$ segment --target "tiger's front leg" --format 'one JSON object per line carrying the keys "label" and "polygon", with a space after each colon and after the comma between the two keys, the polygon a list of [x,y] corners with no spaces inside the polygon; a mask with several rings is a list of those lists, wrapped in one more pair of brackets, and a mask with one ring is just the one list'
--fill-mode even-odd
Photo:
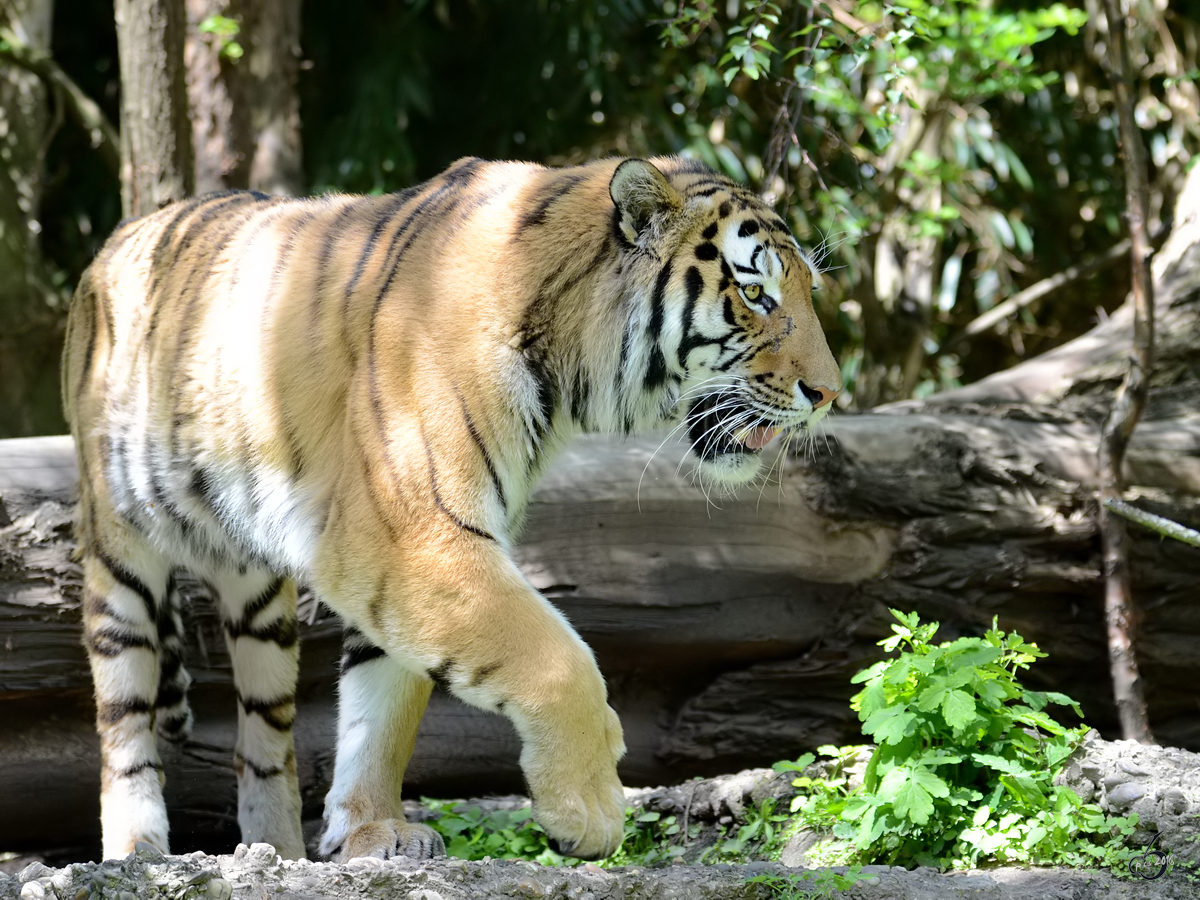
{"label": "tiger's front leg", "polygon": [[402,781],[413,748],[418,728],[433,686],[428,678],[406,670],[353,627],[346,628],[339,684],[337,745],[334,778],[326,799],[320,855],[342,861],[367,856],[425,858],[446,855],[441,835],[426,826],[406,823],[402,808]]}
{"label": "tiger's front leg", "polygon": [[[378,839],[342,849],[339,855],[387,855],[399,806],[399,787],[432,680],[439,682],[464,702],[509,716],[523,741],[521,764],[532,796],[534,816],[566,855],[598,859],[614,853],[622,840],[625,800],[615,765],[625,750],[619,720],[607,703],[604,682],[589,649],[560,614],[531,587],[501,547],[467,532],[408,551],[394,570],[349,573],[341,566],[330,567],[328,583],[318,585],[323,597],[366,634],[368,642],[386,649],[388,669],[358,698],[343,680],[336,781],[327,801],[327,829],[321,852],[336,852],[340,836],[357,829]],[[382,663],[374,661],[356,667],[364,670]],[[356,558],[388,559],[381,553]]]}

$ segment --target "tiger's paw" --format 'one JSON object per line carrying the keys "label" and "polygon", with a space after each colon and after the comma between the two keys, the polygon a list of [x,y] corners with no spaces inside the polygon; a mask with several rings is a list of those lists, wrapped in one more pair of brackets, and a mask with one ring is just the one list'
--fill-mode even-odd
{"label": "tiger's paw", "polygon": [[334,862],[346,862],[354,858],[371,857],[386,859],[402,856],[414,859],[429,859],[446,855],[444,842],[440,834],[425,825],[411,824],[398,819],[386,819],[361,825],[352,831],[332,857]]}
{"label": "tiger's paw", "polygon": [[602,859],[616,852],[623,840],[626,802],[623,789],[616,772],[616,763],[625,750],[620,723],[615,713],[605,706],[605,735],[599,742],[575,747],[576,752],[541,767],[533,757],[526,771],[533,797],[533,816],[548,834],[557,852],[582,859]]}

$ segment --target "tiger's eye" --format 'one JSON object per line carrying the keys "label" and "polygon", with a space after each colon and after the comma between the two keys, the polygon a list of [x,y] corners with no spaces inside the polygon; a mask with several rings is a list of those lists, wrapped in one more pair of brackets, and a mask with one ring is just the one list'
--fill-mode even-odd
{"label": "tiger's eye", "polygon": [[744,297],[749,301],[757,301],[761,298],[762,289],[761,285],[755,284],[750,284],[741,287],[741,289]]}

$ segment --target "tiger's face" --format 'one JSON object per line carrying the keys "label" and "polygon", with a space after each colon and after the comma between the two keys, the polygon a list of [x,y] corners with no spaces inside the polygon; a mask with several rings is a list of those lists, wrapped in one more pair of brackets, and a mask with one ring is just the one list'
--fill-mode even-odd
{"label": "tiger's face", "polygon": [[687,432],[692,448],[709,474],[726,483],[743,483],[758,474],[762,449],[781,432],[811,427],[823,418],[841,387],[840,371],[826,343],[812,301],[814,269],[776,213],[749,195],[718,202],[713,221],[701,229],[697,243],[685,242],[697,261],[695,267],[703,283],[692,320],[693,334],[685,336],[682,357],[691,387],[685,390]]}
{"label": "tiger's face", "polygon": [[666,377],[678,378],[680,410],[691,446],[700,461],[701,473],[732,486],[749,481],[760,472],[762,449],[779,434],[810,427],[823,418],[842,386],[840,369],[828,347],[812,302],[815,270],[779,216],[751,192],[704,167],[677,159],[659,161],[629,160],[618,166],[610,186],[624,237],[657,265],[650,331],[662,351]]}

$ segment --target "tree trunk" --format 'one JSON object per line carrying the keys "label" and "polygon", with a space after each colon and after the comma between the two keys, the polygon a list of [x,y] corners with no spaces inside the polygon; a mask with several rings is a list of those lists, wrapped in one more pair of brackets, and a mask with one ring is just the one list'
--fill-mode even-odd
{"label": "tree trunk", "polygon": [[[689,776],[771,763],[825,743],[862,740],[849,702],[852,675],[878,657],[893,606],[942,622],[941,640],[983,632],[994,618],[1049,652],[1026,676],[1033,687],[1063,691],[1081,701],[1089,723],[1113,737],[1118,729],[1107,666],[1102,560],[1096,521],[1096,448],[1104,415],[1129,351],[1121,312],[1083,338],[1001,375],[929,402],[898,404],[877,414],[836,416],[808,455],[796,451],[779,460],[776,483],[711,504],[690,484],[681,446],[587,437],[567,450],[539,485],[516,556],[530,580],[568,617],[596,652],[630,747],[620,771],[627,784],[673,783]],[[10,774],[0,806],[0,847],[96,841],[98,769],[89,676],[78,632],[78,570],[69,558],[69,500],[75,478],[73,449],[67,437],[0,443],[0,494],[13,523],[0,531],[0,722],[0,770]],[[1196,528],[1200,520],[1200,280],[1200,169],[1189,182],[1175,232],[1154,263],[1162,338],[1145,419],[1130,441],[1124,469],[1133,502]],[[176,850],[228,848],[237,838],[231,764],[235,717],[229,667],[215,611],[195,589],[184,611],[197,733],[183,748],[166,747],[167,792]],[[1138,651],[1153,732],[1165,743],[1200,750],[1200,719],[1194,692],[1200,627],[1193,596],[1200,551],[1132,527],[1131,576],[1143,623]],[[517,740],[508,722],[435,693],[408,774],[409,794],[466,795],[520,789]],[[302,610],[302,675],[298,693],[297,750],[307,819],[318,818],[332,768],[338,622],[307,598]]]}
{"label": "tree trunk", "polygon": [[120,133],[122,166],[122,204],[125,217],[143,216],[193,193],[193,159],[184,70],[184,39],[186,22],[183,0],[115,0],[122,89]]}
{"label": "tree trunk", "polygon": [[[188,96],[191,105],[197,193],[230,188],[249,188],[275,194],[303,193],[298,86],[300,0],[187,0],[188,29],[186,49]],[[222,39],[199,31],[200,24],[216,14],[237,21],[239,29],[235,39],[242,55],[222,53]]]}
{"label": "tree trunk", "polygon": [[[43,157],[53,129],[45,85],[35,74],[0,61],[0,438],[62,431],[64,427],[58,396],[57,361],[61,352],[62,330],[60,310],[64,300],[51,283],[43,265],[39,239]],[[24,44],[40,51],[49,51],[53,0],[8,0],[0,5],[0,23]]]}

